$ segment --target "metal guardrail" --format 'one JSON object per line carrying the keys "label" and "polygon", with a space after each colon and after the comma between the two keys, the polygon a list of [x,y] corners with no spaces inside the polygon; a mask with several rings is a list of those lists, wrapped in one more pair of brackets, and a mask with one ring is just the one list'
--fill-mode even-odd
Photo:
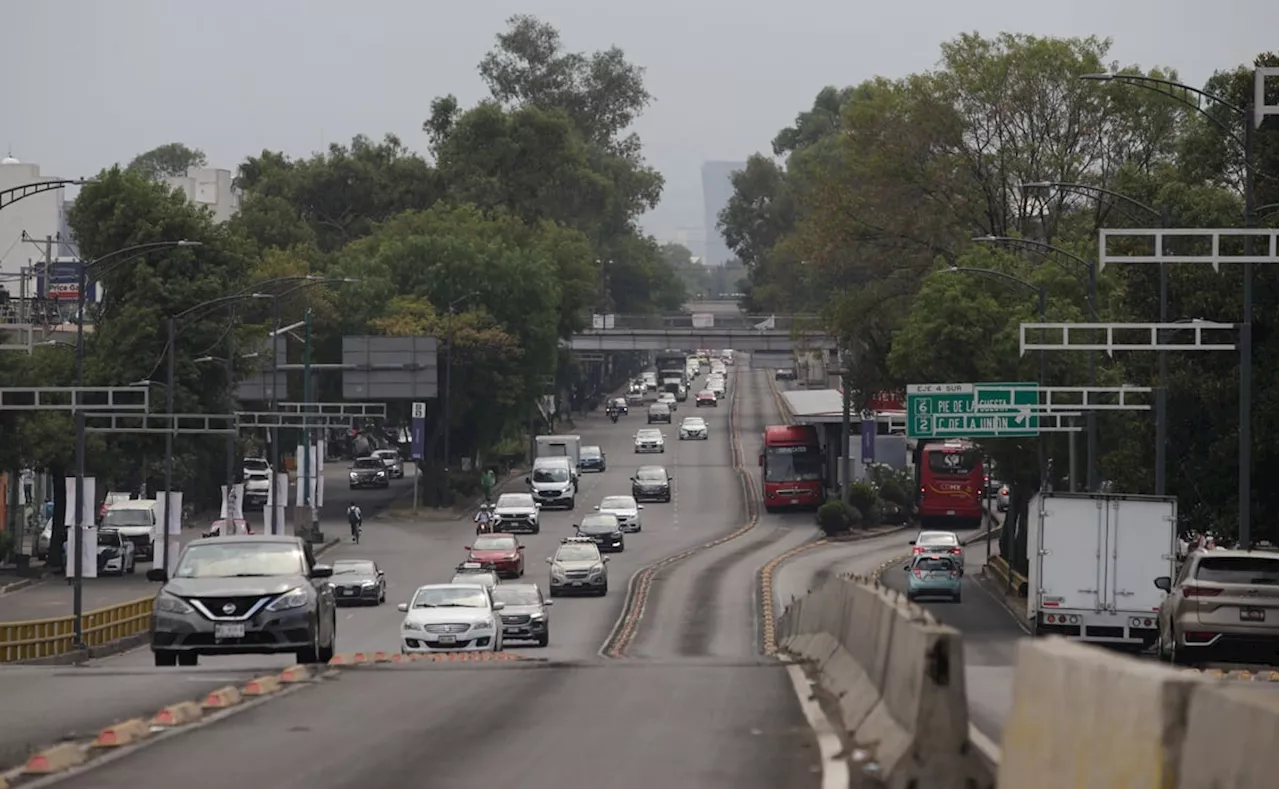
{"label": "metal guardrail", "polygon": [[[57,657],[74,652],[74,616],[13,622],[0,622],[0,663],[17,663]],[[86,612],[83,616],[83,633],[85,644],[90,647],[97,647],[150,630],[154,597],[146,597]]]}

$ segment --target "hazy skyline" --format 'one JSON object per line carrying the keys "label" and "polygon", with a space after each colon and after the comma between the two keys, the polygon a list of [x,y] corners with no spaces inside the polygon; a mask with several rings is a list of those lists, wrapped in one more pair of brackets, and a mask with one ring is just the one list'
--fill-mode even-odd
{"label": "hazy skyline", "polygon": [[706,0],[695,4],[656,0],[640,5],[563,0],[458,5],[400,0],[370,0],[354,5],[327,0],[198,3],[175,0],[4,0],[0,39],[12,64],[0,116],[0,147],[52,175],[85,176],[160,144],[176,141],[205,150],[211,166],[233,170],[248,156],[270,148],[298,158],[361,133],[377,138],[393,132],[410,148],[424,153],[427,142],[421,128],[433,97],[454,92],[466,107],[486,95],[475,67],[513,13],[531,13],[559,29],[569,50],[598,50],[617,44],[642,67],[655,102],[637,123],[649,163],[666,176],[663,203],[643,219],[647,230],[664,239],[702,223],[701,164],[709,160],[741,160],[760,150],[827,84],[848,85],[879,75],[897,77],[935,67],[941,43],[970,30],[989,36],[1004,31],[1067,37],[1094,34],[1114,39],[1111,56],[1122,65],[1175,67],[1183,80],[1199,87],[1214,70],[1232,68],[1277,45],[1280,11],[1275,0],[1233,0],[1212,4],[1187,0],[1082,0],[1073,4],[1029,4],[1015,0],[981,0],[963,5],[935,0],[877,7],[871,19],[866,8],[827,0],[800,0],[781,7],[752,0]]}

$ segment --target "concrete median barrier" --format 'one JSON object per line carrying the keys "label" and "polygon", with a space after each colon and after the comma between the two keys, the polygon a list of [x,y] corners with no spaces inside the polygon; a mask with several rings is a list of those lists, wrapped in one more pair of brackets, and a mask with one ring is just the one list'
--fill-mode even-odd
{"label": "concrete median barrier", "polygon": [[823,688],[835,698],[859,764],[854,767],[875,775],[887,787],[927,786],[941,788],[991,785],[991,775],[973,756],[968,740],[968,716],[960,635],[890,590],[852,579],[834,577],[788,607],[779,622],[780,648],[809,662]]}
{"label": "concrete median barrier", "polygon": [[294,684],[308,682],[312,680],[316,673],[311,666],[299,664],[284,669],[278,676],[280,682],[287,684]]}
{"label": "concrete median barrier", "polygon": [[236,686],[228,686],[212,691],[206,696],[201,705],[204,710],[217,709],[222,709],[238,705],[242,700],[242,693]]}
{"label": "concrete median barrier", "polygon": [[197,722],[203,717],[203,708],[199,703],[192,701],[186,701],[164,707],[155,714],[151,720],[152,726],[175,727]]}
{"label": "concrete median barrier", "polygon": [[1052,637],[1020,642],[1015,673],[1013,706],[1005,724],[999,778],[1001,787],[1035,786],[1041,789],[1103,789],[1120,785],[1133,789],[1191,789],[1218,786],[1246,789],[1276,786],[1277,694],[1239,684],[1216,681],[1198,673],[1181,671],[1076,642]]}
{"label": "concrete median barrier", "polygon": [[282,687],[281,678],[277,675],[270,675],[257,678],[246,684],[242,689],[242,696],[265,696],[279,691]]}
{"label": "concrete median barrier", "polygon": [[111,725],[102,729],[92,745],[95,748],[115,748],[133,744],[149,736],[151,732],[150,725],[140,717]]}
{"label": "concrete median barrier", "polygon": [[78,743],[66,742],[38,752],[29,757],[23,770],[24,775],[49,775],[63,772],[84,763],[87,758],[86,749]]}

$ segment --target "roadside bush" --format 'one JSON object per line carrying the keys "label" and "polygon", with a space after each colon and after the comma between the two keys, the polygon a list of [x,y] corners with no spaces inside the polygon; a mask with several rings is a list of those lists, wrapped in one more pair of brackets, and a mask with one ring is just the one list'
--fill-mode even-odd
{"label": "roadside bush", "polygon": [[849,495],[850,505],[858,511],[863,522],[870,524],[876,514],[875,507],[878,498],[876,487],[868,482],[854,482],[849,485]]}
{"label": "roadside bush", "polygon": [[817,520],[820,527],[826,535],[831,536],[847,533],[857,521],[857,513],[838,499],[828,501],[819,507],[817,514]]}
{"label": "roadside bush", "polygon": [[909,488],[898,478],[891,476],[880,481],[878,488],[878,495],[882,501],[896,505],[900,508],[907,508],[910,503]]}
{"label": "roadside bush", "polygon": [[10,562],[17,548],[15,536],[11,531],[0,531],[0,564],[5,564]]}

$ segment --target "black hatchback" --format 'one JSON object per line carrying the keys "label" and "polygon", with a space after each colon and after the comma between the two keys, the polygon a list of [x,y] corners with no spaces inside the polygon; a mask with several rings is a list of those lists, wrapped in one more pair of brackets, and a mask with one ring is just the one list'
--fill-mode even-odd
{"label": "black hatchback", "polygon": [[638,501],[646,501],[671,502],[671,485],[672,479],[663,466],[643,466],[638,469],[635,476],[631,477],[632,487],[632,495]]}

